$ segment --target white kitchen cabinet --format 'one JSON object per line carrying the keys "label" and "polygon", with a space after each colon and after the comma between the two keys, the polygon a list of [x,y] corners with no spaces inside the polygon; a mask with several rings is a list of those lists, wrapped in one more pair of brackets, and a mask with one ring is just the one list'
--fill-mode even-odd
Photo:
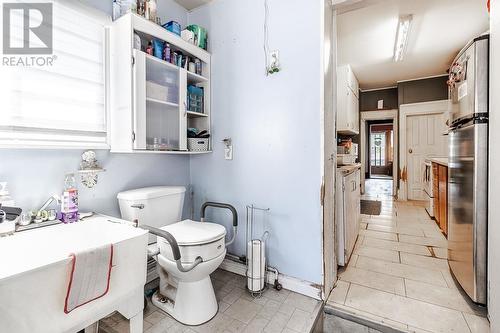
{"label": "white kitchen cabinet", "polygon": [[[200,131],[205,130],[210,134],[211,126],[210,93],[210,65],[211,57],[209,53],[183,40],[162,27],[135,14],[130,13],[123,16],[114,22],[107,30],[109,45],[109,58],[110,66],[109,81],[110,97],[109,104],[108,129],[111,152],[130,153],[198,154],[205,152],[188,151],[187,128],[196,128]],[[155,39],[168,43],[173,50],[193,59],[199,59],[202,65],[201,76],[186,69],[148,54],[135,47],[134,41],[139,36],[144,44]],[[194,112],[188,109],[188,85],[203,88],[203,102],[202,112]]]}
{"label": "white kitchen cabinet", "polygon": [[359,133],[359,84],[350,66],[346,65],[347,66],[342,66],[337,69],[337,132],[341,134],[354,135]]}
{"label": "white kitchen cabinet", "polygon": [[348,170],[340,167],[337,171],[336,207],[337,250],[338,256],[337,261],[340,266],[346,266],[352,254],[359,233],[360,221],[360,168]]}

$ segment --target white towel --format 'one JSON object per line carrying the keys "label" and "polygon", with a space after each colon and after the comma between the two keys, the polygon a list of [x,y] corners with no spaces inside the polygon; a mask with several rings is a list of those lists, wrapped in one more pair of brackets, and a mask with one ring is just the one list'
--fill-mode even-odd
{"label": "white towel", "polygon": [[108,292],[113,258],[113,244],[103,246],[70,255],[72,259],[71,266],[71,271],[65,303],[64,312],[68,313],[78,307],[88,303],[103,296]]}

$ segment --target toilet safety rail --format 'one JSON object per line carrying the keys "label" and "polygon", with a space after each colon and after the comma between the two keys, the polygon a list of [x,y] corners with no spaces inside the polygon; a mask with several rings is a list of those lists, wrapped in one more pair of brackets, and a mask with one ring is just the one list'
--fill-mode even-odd
{"label": "toilet safety rail", "polygon": [[204,261],[199,255],[192,264],[187,265],[183,265],[181,260],[181,256],[180,249],[174,236],[167,231],[150,226],[146,225],[137,225],[139,227],[146,230],[155,235],[163,238],[167,241],[170,246],[172,250],[173,256],[177,266],[178,270],[182,272],[188,272],[194,269],[198,265]]}
{"label": "toilet safety rail", "polygon": [[237,232],[238,220],[238,215],[236,210],[232,205],[224,203],[214,202],[206,202],[202,204],[201,209],[200,216],[201,222],[205,222],[205,212],[207,207],[222,208],[224,208],[230,210],[232,214],[233,223],[233,234],[231,238],[225,245],[227,246],[233,243],[235,240]]}

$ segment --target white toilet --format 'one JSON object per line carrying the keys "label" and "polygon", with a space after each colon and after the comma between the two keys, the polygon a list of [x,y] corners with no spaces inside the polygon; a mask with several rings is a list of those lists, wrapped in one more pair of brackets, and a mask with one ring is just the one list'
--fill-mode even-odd
{"label": "white toilet", "polygon": [[222,263],[226,253],[225,241],[226,229],[219,224],[186,220],[179,222],[181,218],[185,192],[185,188],[177,186],[158,186],[132,190],[119,193],[118,197],[121,214],[123,219],[131,221],[137,220],[140,225],[148,225],[169,232],[176,240],[180,250],[182,265],[188,266],[194,263],[197,257],[201,257],[202,262],[189,272],[181,272],[177,265],[170,244],[163,238],[150,235],[150,243],[156,242],[159,252],[157,257],[160,280],[160,288],[152,297],[153,303],[183,324],[192,325],[199,325],[212,319],[218,311],[218,305],[209,275]]}

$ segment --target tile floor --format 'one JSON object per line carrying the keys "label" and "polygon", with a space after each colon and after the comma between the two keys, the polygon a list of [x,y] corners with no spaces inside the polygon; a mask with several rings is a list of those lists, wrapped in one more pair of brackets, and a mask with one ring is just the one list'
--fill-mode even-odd
{"label": "tile floor", "polygon": [[393,183],[392,178],[384,177],[380,177],[378,178],[374,178],[366,179],[365,182],[365,192],[368,193],[376,193],[387,196],[391,196],[392,195],[393,187]]}
{"label": "tile floor", "polygon": [[447,240],[442,234],[434,221],[429,218],[420,202],[395,202],[381,186],[371,186],[372,191],[378,187],[380,191],[369,192],[363,198],[382,201],[382,213],[378,216],[362,215],[361,226],[355,249],[348,266],[340,271],[338,284],[328,301],[328,305],[351,312],[358,316],[404,331],[417,332],[448,332],[485,333],[489,332],[489,324],[485,316],[485,310],[470,302],[455,283],[449,271],[446,259]]}
{"label": "tile floor", "polygon": [[[301,333],[310,331],[321,308],[321,303],[311,298],[283,289],[279,291],[272,289],[266,290],[260,298],[254,298],[246,291],[244,277],[218,269],[211,277],[219,304],[219,312],[212,320],[205,324],[194,327],[186,326],[181,324],[149,302],[144,314],[144,329],[145,333],[184,332],[220,332],[224,333],[235,332],[272,332]],[[99,333],[129,333],[128,321],[119,313],[100,321]]]}

